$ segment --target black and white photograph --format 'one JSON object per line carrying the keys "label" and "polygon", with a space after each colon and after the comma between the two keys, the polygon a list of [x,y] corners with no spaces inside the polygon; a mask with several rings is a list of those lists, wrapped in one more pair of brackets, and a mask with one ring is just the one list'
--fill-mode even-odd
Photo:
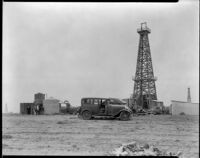
{"label": "black and white photograph", "polygon": [[180,0],[175,3],[109,2],[18,2],[3,2],[2,55],[2,155],[20,155],[43,156],[47,155],[60,156],[175,156],[179,158],[199,158],[199,0]]}

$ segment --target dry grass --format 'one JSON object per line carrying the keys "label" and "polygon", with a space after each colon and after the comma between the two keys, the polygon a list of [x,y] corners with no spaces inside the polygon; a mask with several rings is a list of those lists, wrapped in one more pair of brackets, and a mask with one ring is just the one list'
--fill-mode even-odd
{"label": "dry grass", "polygon": [[31,155],[105,155],[117,148],[122,144],[134,141],[138,143],[146,143],[157,147],[163,151],[168,151],[176,153],[178,151],[182,152],[184,157],[199,158],[199,116],[193,116],[181,115],[177,116],[163,115],[141,116],[134,117],[129,121],[121,121],[114,119],[102,119],[84,120],[80,119],[76,116],[68,115],[43,115],[38,116],[18,115],[3,115],[3,145],[3,154],[10,155],[24,155],[22,154]]}

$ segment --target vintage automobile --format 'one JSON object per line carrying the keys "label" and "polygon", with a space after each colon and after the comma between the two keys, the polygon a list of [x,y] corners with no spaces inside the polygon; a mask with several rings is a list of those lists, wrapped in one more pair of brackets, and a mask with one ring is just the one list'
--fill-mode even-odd
{"label": "vintage automobile", "polygon": [[121,101],[120,99],[114,98],[82,98],[81,101],[81,106],[78,112],[80,117],[81,117],[86,120],[88,120],[96,116],[104,116],[118,118],[124,121],[129,120],[132,113],[131,109],[127,106],[125,102]]}

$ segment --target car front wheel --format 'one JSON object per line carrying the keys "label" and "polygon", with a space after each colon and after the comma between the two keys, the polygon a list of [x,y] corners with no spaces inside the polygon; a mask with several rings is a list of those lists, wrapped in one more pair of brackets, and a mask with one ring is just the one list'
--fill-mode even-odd
{"label": "car front wheel", "polygon": [[130,118],[130,113],[126,111],[122,111],[120,114],[120,120],[125,121],[129,120]]}
{"label": "car front wheel", "polygon": [[92,116],[90,112],[88,111],[83,111],[82,113],[82,117],[84,120],[88,120],[91,119]]}

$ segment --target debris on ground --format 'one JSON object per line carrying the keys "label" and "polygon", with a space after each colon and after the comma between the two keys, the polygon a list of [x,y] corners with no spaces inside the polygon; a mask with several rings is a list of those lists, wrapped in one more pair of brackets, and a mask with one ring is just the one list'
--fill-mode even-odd
{"label": "debris on ground", "polygon": [[68,124],[70,122],[67,120],[63,120],[65,121],[58,121],[57,124]]}
{"label": "debris on ground", "polygon": [[175,153],[162,151],[152,145],[147,144],[141,145],[140,145],[135,142],[133,142],[126,144],[122,144],[119,148],[115,149],[112,153],[112,155],[117,156],[176,156],[180,158],[181,158],[182,153],[180,152]]}
{"label": "debris on ground", "polygon": [[186,113],[182,112],[178,115],[186,115],[184,114]]}
{"label": "debris on ground", "polygon": [[13,137],[10,135],[3,135],[3,139],[11,139]]}

